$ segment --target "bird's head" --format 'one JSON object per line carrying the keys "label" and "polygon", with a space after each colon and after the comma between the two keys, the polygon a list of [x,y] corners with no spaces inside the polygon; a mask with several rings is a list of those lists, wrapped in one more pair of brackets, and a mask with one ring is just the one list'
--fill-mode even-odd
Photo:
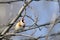
{"label": "bird's head", "polygon": [[24,24],[24,17],[22,17],[22,21]]}

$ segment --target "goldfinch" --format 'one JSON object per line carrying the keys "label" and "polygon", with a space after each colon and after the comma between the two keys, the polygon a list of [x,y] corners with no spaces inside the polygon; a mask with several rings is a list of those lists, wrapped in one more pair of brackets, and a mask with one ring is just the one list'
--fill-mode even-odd
{"label": "goldfinch", "polygon": [[23,31],[25,27],[24,17],[22,17],[22,19],[18,21],[18,22],[15,27],[15,32],[14,30],[15,34],[17,32]]}

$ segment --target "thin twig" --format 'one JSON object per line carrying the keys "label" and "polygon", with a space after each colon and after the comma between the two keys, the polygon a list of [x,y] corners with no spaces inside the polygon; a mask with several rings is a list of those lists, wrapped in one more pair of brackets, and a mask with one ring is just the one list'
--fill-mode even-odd
{"label": "thin twig", "polygon": [[34,22],[34,18],[33,20],[31,17],[27,15],[25,16],[29,18]]}
{"label": "thin twig", "polygon": [[[38,20],[38,18],[35,14],[35,20],[33,25],[35,26],[33,27],[37,26],[35,24],[37,24]],[[34,31],[31,35],[31,36],[34,35],[37,30],[38,29],[34,29]]]}

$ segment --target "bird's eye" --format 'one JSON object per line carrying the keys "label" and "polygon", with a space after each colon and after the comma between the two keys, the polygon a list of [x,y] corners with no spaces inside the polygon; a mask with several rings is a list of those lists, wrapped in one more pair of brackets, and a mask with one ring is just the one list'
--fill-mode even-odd
{"label": "bird's eye", "polygon": [[24,23],[24,20],[21,21]]}

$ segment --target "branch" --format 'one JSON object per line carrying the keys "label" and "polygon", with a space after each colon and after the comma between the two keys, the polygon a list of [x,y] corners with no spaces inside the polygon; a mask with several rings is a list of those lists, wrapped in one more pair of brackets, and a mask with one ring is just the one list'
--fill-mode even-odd
{"label": "branch", "polygon": [[19,34],[21,33],[17,34],[19,33],[7,33],[2,37],[11,36],[22,36],[32,38],[37,39],[34,37],[29,35],[23,34]]}
{"label": "branch", "polygon": [[30,16],[26,15],[25,16],[29,18],[34,22],[34,18],[33,20]]}
{"label": "branch", "polygon": [[51,21],[52,21],[49,26],[50,28],[49,27],[48,32],[46,36],[46,40],[48,40],[49,35],[51,31],[55,25],[57,20],[57,16],[59,16],[55,14],[51,15],[53,16]]}
{"label": "branch", "polygon": [[[35,14],[35,18],[33,26],[34,24],[33,28],[34,26],[35,28],[38,21],[38,18]],[[34,32],[32,32],[31,36],[35,34],[37,30],[38,29],[34,29]]]}
{"label": "branch", "polygon": [[[60,32],[56,33],[49,35],[49,37],[52,36],[56,36],[60,35]],[[38,37],[36,38],[38,39],[47,37],[45,36],[40,36]]]}

